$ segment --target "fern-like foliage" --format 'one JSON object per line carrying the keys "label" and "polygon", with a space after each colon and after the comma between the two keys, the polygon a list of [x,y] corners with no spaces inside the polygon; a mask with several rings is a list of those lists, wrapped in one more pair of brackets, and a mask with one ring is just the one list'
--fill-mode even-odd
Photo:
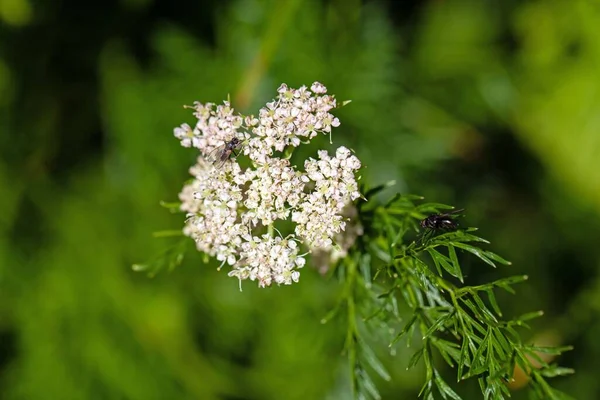
{"label": "fern-like foliage", "polygon": [[[540,310],[514,318],[506,319],[496,299],[495,291],[504,290],[515,295],[513,286],[528,279],[526,275],[512,276],[481,285],[466,285],[459,259],[459,253],[467,253],[491,267],[511,264],[498,255],[479,246],[490,243],[473,233],[476,228],[437,232],[420,228],[419,222],[430,215],[454,209],[448,205],[422,202],[422,197],[411,195],[397,195],[385,203],[376,202],[375,196],[389,185],[381,185],[369,190],[361,189],[365,196],[357,205],[357,218],[364,231],[334,271],[344,284],[338,305],[321,321],[325,323],[335,317],[344,316],[347,323],[345,350],[349,361],[352,390],[356,399],[380,399],[379,389],[370,375],[373,371],[386,381],[392,378],[371,346],[376,342],[387,342],[391,348],[402,339],[413,345],[415,336],[420,339],[416,350],[407,362],[409,369],[422,362],[425,368],[425,380],[418,395],[428,400],[438,398],[458,400],[462,399],[443,378],[434,360],[436,354],[455,370],[457,382],[476,378],[485,400],[508,399],[510,395],[508,385],[517,366],[530,377],[530,387],[535,398],[561,400],[571,398],[550,386],[546,378],[574,373],[572,369],[549,364],[539,354],[559,355],[572,347],[541,347],[523,342],[518,328],[529,328],[527,321],[542,315]],[[148,262],[134,265],[134,269],[153,276],[162,269],[172,269],[181,263],[189,241],[180,231],[165,231],[155,234],[160,237],[178,236],[176,243]],[[408,318],[402,319],[400,309],[408,309]],[[171,203],[166,208],[177,209]],[[395,327],[398,333],[391,335]]]}
{"label": "fern-like foliage", "polygon": [[496,300],[495,292],[501,289],[515,294],[513,286],[528,279],[526,275],[514,276],[475,286],[465,285],[458,253],[469,253],[491,267],[510,263],[494,253],[479,247],[489,242],[473,234],[476,228],[462,229],[450,232],[422,232],[418,222],[432,214],[454,208],[443,204],[427,203],[417,204],[423,199],[416,196],[396,196],[384,204],[373,201],[373,196],[386,187],[382,185],[366,192],[366,200],[358,204],[358,212],[364,232],[348,256],[338,264],[337,275],[346,283],[340,306],[331,314],[342,314],[343,307],[347,312],[348,330],[346,341],[346,349],[350,366],[351,380],[355,397],[361,399],[380,398],[377,388],[367,370],[372,370],[387,381],[390,376],[369,345],[375,337],[385,337],[393,325],[400,320],[399,306],[409,309],[409,317],[394,337],[389,337],[390,347],[405,337],[409,342],[416,336],[420,338],[418,349],[408,361],[408,369],[422,362],[425,368],[425,381],[419,395],[428,400],[436,398],[462,399],[442,377],[434,360],[435,352],[451,367],[455,369],[457,381],[477,379],[484,399],[505,399],[510,397],[508,386],[517,365],[530,376],[532,393],[540,399],[565,399],[569,397],[548,385],[545,378],[572,373],[571,369],[550,365],[540,357],[540,353],[560,354],[571,347],[547,348],[527,344],[521,338],[518,329],[527,326],[527,321],[542,315],[541,311],[529,313],[516,318],[505,318]]}

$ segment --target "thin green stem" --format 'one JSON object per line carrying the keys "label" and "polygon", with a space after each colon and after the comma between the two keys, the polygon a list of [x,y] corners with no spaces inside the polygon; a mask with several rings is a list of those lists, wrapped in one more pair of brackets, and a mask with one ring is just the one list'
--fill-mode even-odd
{"label": "thin green stem", "polygon": [[273,237],[274,233],[274,225],[272,224],[271,223],[268,227],[268,233],[269,237]]}
{"label": "thin green stem", "polygon": [[357,353],[356,349],[357,337],[356,312],[356,306],[354,296],[357,271],[357,266],[355,260],[352,258],[348,258],[346,263],[347,271],[345,295],[347,300],[348,320],[348,328],[346,342],[347,347],[350,372],[350,379],[352,383],[352,391],[355,398],[358,392],[358,384],[356,366],[357,368]]}

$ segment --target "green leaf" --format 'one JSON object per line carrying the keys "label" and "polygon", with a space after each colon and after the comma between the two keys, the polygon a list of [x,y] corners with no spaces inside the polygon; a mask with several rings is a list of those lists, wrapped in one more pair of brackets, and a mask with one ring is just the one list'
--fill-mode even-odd
{"label": "green leaf", "polygon": [[156,238],[173,237],[180,237],[184,236],[183,231],[181,230],[162,230],[164,231],[159,231],[153,232],[152,236]]}
{"label": "green leaf", "polygon": [[548,383],[544,379],[539,371],[534,371],[532,375],[533,375],[533,387],[539,387],[540,391],[536,391],[537,395],[541,391],[540,399],[563,400],[573,400],[573,398],[569,396],[564,393],[550,387]]}
{"label": "green leaf", "polygon": [[491,329],[489,327],[487,332],[479,346],[479,347],[473,357],[471,369],[467,375],[467,377],[479,375],[484,372],[487,371],[488,367],[485,362],[485,358],[483,355],[488,346],[490,338]]}
{"label": "green leaf", "polygon": [[498,284],[497,286],[514,295],[516,292],[511,286],[503,284]]}
{"label": "green leaf", "polygon": [[411,205],[413,201],[419,201],[424,199],[424,197],[419,195],[409,194],[400,194],[402,195],[398,198],[400,199],[407,202],[410,202]]}
{"label": "green leaf", "polygon": [[517,276],[513,276],[505,278],[500,279],[493,282],[491,283],[496,286],[501,287],[504,285],[513,285],[519,283],[521,283],[529,279],[527,275],[515,275]]}
{"label": "green leaf", "polygon": [[422,347],[414,353],[411,357],[408,364],[407,369],[408,370],[409,370],[417,364],[422,357],[424,353],[424,347]]}
{"label": "green leaf", "polygon": [[433,384],[433,380],[429,379],[430,380],[426,380],[419,393],[418,396],[419,398],[422,394],[427,397],[425,398],[428,400],[435,400],[432,394]]}
{"label": "green leaf", "polygon": [[442,269],[440,265],[439,258],[438,254],[439,254],[436,250],[432,249],[427,249],[427,250],[434,262],[434,264],[438,273],[439,276],[442,276]]}
{"label": "green leaf", "polygon": [[452,276],[457,278],[462,281],[463,277],[458,264],[454,264],[451,259],[439,252],[433,248],[428,248],[427,251],[429,253],[433,260],[440,276],[442,276],[440,266]]}
{"label": "green leaf", "polygon": [[548,388],[548,393],[551,400],[575,400],[574,398],[556,389],[549,387]]}
{"label": "green leaf", "polygon": [[423,356],[424,366],[425,364],[426,380],[430,382],[433,378],[433,369],[431,355],[429,346],[428,341],[424,341]]}
{"label": "green leaf", "polygon": [[393,237],[391,245],[391,247],[396,247],[401,239],[403,238],[408,229],[407,227],[403,226],[402,228],[398,230],[397,234]]}
{"label": "green leaf", "polygon": [[459,362],[460,356],[459,345],[455,343],[451,342],[435,337],[430,339],[433,344],[439,351],[442,356],[451,367],[454,367],[454,362]]}
{"label": "green leaf", "polygon": [[450,245],[447,246],[447,247],[452,264],[456,273],[456,277],[460,280],[461,283],[464,283],[463,277],[460,265],[457,257],[456,252],[454,247]]}
{"label": "green leaf", "polygon": [[422,213],[439,213],[439,210],[452,210],[456,208],[454,207],[446,204],[430,202],[431,203],[425,203],[421,204],[416,207],[416,210]]}
{"label": "green leaf", "polygon": [[360,347],[362,355],[367,362],[380,377],[387,381],[391,381],[391,377],[385,368],[376,356],[370,347],[361,339],[359,339]]}
{"label": "green leaf", "polygon": [[450,398],[456,400],[462,400],[458,394],[453,391],[450,387],[441,377],[437,370],[434,370],[435,380],[436,385],[438,388],[441,394],[444,399]]}
{"label": "green leaf", "polygon": [[543,376],[548,377],[552,377],[568,375],[575,373],[574,369],[562,367],[555,366],[551,366],[549,367],[541,370],[540,372]]}
{"label": "green leaf", "polygon": [[454,309],[450,312],[448,312],[434,322],[423,336],[423,339],[426,339],[441,328],[447,321],[455,315]]}
{"label": "green leaf", "polygon": [[146,272],[149,277],[153,277],[163,269],[172,270],[182,263],[186,251],[186,247],[191,241],[186,237],[174,244],[145,263],[135,264],[132,265],[132,269],[137,272]]}
{"label": "green leaf", "polygon": [[371,285],[372,280],[371,273],[371,255],[368,253],[364,253],[361,258],[360,256],[359,263],[359,267],[366,285]]}
{"label": "green leaf", "polygon": [[414,267],[411,272],[416,278],[421,290],[425,291],[429,291],[433,286],[431,282],[430,278],[433,274],[427,265],[422,260],[415,258],[410,257],[410,260],[413,261],[412,266]]}
{"label": "green leaf", "polygon": [[436,236],[435,239],[431,241],[436,244],[445,244],[457,242],[461,243],[468,242],[479,242],[489,244],[489,241],[480,237],[468,233],[462,230],[455,231],[449,232]]}
{"label": "green leaf", "polygon": [[461,298],[461,300],[473,313],[476,318],[477,318],[478,322],[482,322],[485,323],[485,320],[483,310],[482,310],[478,307],[469,299],[465,298]]}
{"label": "green leaf", "polygon": [[415,214],[412,207],[390,206],[385,208],[386,211],[391,215],[397,216],[401,216],[405,217],[408,216],[412,217],[416,219],[420,219],[420,215],[419,214]]}
{"label": "green leaf", "polygon": [[382,218],[384,225],[384,227],[386,231],[387,237],[386,236],[387,241],[391,241],[395,237],[397,233],[394,229],[394,222],[398,222],[394,219],[390,218],[390,217],[387,212],[384,208],[380,208],[377,210],[377,214]]}
{"label": "green leaf", "polygon": [[533,397],[541,400],[546,398],[546,395],[543,390],[542,387],[534,382],[531,386],[535,395],[536,396],[531,396]]}
{"label": "green leaf", "polygon": [[161,207],[163,207],[170,210],[173,213],[183,212],[180,210],[181,202],[170,202],[160,201],[159,203]]}
{"label": "green leaf", "polygon": [[541,317],[544,314],[542,310],[528,313],[522,315],[516,319],[518,322],[522,322],[530,320]]}
{"label": "green leaf", "polygon": [[515,295],[515,292],[510,285],[513,285],[517,283],[520,283],[528,279],[528,275],[520,275],[501,279],[486,284],[475,286],[465,287],[457,289],[457,294],[461,295],[465,293],[470,293],[474,291],[485,291],[490,290],[496,288],[501,288]]}
{"label": "green leaf", "polygon": [[504,335],[500,329],[494,329],[494,337],[501,347],[503,352],[506,354],[510,354],[514,352],[514,346],[509,343]]}
{"label": "green leaf", "polygon": [[493,290],[489,289],[485,291],[487,295],[490,303],[494,311],[498,316],[502,317],[502,313],[497,303]]}
{"label": "green leaf", "polygon": [[404,211],[404,213],[410,210],[414,209],[414,204],[411,202],[404,199],[400,193],[396,193],[392,198],[387,201],[383,207],[388,210],[390,210],[393,206],[393,205],[397,203],[402,203],[396,205],[401,206],[403,207],[399,208]]}
{"label": "green leaf", "polygon": [[495,268],[496,266],[492,260],[487,256],[485,251],[476,247],[464,243],[460,243],[456,242],[458,243],[453,243],[454,246],[460,248],[469,252],[473,254],[479,258],[483,261]]}
{"label": "green leaf", "polygon": [[[476,320],[470,315],[463,310],[460,310],[461,316],[466,323],[468,323],[471,328],[473,328],[483,335],[485,335],[486,331],[486,329],[481,325],[479,321]],[[473,341],[479,343],[479,338],[475,335],[470,336],[472,337]]]}
{"label": "green leaf", "polygon": [[379,193],[387,188],[392,186],[396,184],[396,181],[392,180],[387,182],[383,184],[378,185],[366,191],[365,195],[364,196],[368,199]]}
{"label": "green leaf", "polygon": [[487,307],[476,292],[472,296],[476,304],[480,311],[492,321],[496,324],[498,322],[497,318],[493,314]]}
{"label": "green leaf", "polygon": [[468,336],[464,336],[461,347],[460,356],[458,363],[457,382],[463,379],[463,371],[465,368],[469,368],[471,364],[469,354],[469,342],[472,340]]}
{"label": "green leaf", "polygon": [[321,324],[325,324],[329,322],[333,317],[337,315],[341,308],[342,303],[340,300],[333,309],[332,309],[320,320]]}
{"label": "green leaf", "polygon": [[359,387],[364,388],[369,395],[376,400],[380,400],[381,396],[376,386],[368,374],[364,370],[360,369],[357,373]]}
{"label": "green leaf", "polygon": [[552,347],[540,346],[523,346],[524,350],[528,351],[529,352],[535,352],[548,354],[555,355],[559,355],[565,352],[573,350],[573,346]]}
{"label": "green leaf", "polygon": [[393,340],[389,345],[390,347],[401,339],[409,330],[413,325],[417,319],[417,314],[413,314],[412,318],[409,320],[402,330]]}
{"label": "green leaf", "polygon": [[372,314],[368,316],[363,318],[363,322],[367,322],[373,319],[374,318],[384,314],[385,310],[383,307],[381,308],[377,308]]}
{"label": "green leaf", "polygon": [[391,312],[393,316],[395,316],[398,321],[402,320],[401,319],[399,311],[398,302],[396,297],[394,296],[393,295],[390,299]]}
{"label": "green leaf", "polygon": [[509,261],[490,251],[485,251],[486,256],[490,259],[505,265],[512,265],[512,262]]}
{"label": "green leaf", "polygon": [[371,251],[374,255],[385,263],[390,263],[391,261],[391,257],[389,253],[385,250],[379,247],[376,241],[370,241],[368,246]]}

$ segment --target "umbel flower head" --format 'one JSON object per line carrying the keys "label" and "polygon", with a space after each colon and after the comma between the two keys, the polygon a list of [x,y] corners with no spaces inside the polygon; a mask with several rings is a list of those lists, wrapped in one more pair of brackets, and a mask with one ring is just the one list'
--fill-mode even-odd
{"label": "umbel flower head", "polygon": [[[239,279],[257,281],[260,287],[297,282],[307,254],[313,250],[332,251],[337,247],[335,241],[346,228],[347,219],[342,212],[345,206],[360,197],[355,173],[362,166],[359,160],[347,147],[339,147],[333,156],[324,150],[318,151],[317,157],[305,160],[302,171],[288,161],[291,151],[320,134],[331,135],[331,129],[340,125],[340,121],[329,112],[336,107],[336,100],[321,83],[315,82],[309,90],[305,85],[295,90],[282,83],[275,99],[259,110],[258,116],[244,116],[235,112],[228,100],[220,105],[196,102],[192,107],[197,121],[194,127],[184,124],[174,129],[174,134],[184,147],[196,147],[200,152],[197,162],[190,170],[193,180],[186,184],[180,194],[181,210],[188,213],[183,233],[195,240],[198,250],[215,257],[232,268],[229,274]],[[294,231],[284,237],[274,225],[282,221],[290,221],[294,227]],[[214,158],[224,162],[211,162]]]}

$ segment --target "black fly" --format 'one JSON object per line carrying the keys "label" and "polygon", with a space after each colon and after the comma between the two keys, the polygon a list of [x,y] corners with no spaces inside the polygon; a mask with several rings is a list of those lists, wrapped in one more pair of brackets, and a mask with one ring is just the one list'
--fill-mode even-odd
{"label": "black fly", "polygon": [[433,214],[424,219],[420,221],[420,226],[428,231],[423,234],[423,238],[427,233],[432,234],[437,231],[455,231],[458,227],[458,222],[453,218],[457,218],[453,215],[464,211],[464,209],[459,209],[447,213],[443,213]]}
{"label": "black fly", "polygon": [[458,224],[452,215],[464,211],[464,209],[459,209],[447,213],[443,213],[433,214],[424,219],[419,223],[422,228],[433,230],[440,230],[449,231],[458,229]]}
{"label": "black fly", "polygon": [[237,156],[236,150],[241,146],[241,140],[235,137],[229,141],[211,151],[206,158],[210,162],[217,168],[220,168],[230,157],[232,153]]}

